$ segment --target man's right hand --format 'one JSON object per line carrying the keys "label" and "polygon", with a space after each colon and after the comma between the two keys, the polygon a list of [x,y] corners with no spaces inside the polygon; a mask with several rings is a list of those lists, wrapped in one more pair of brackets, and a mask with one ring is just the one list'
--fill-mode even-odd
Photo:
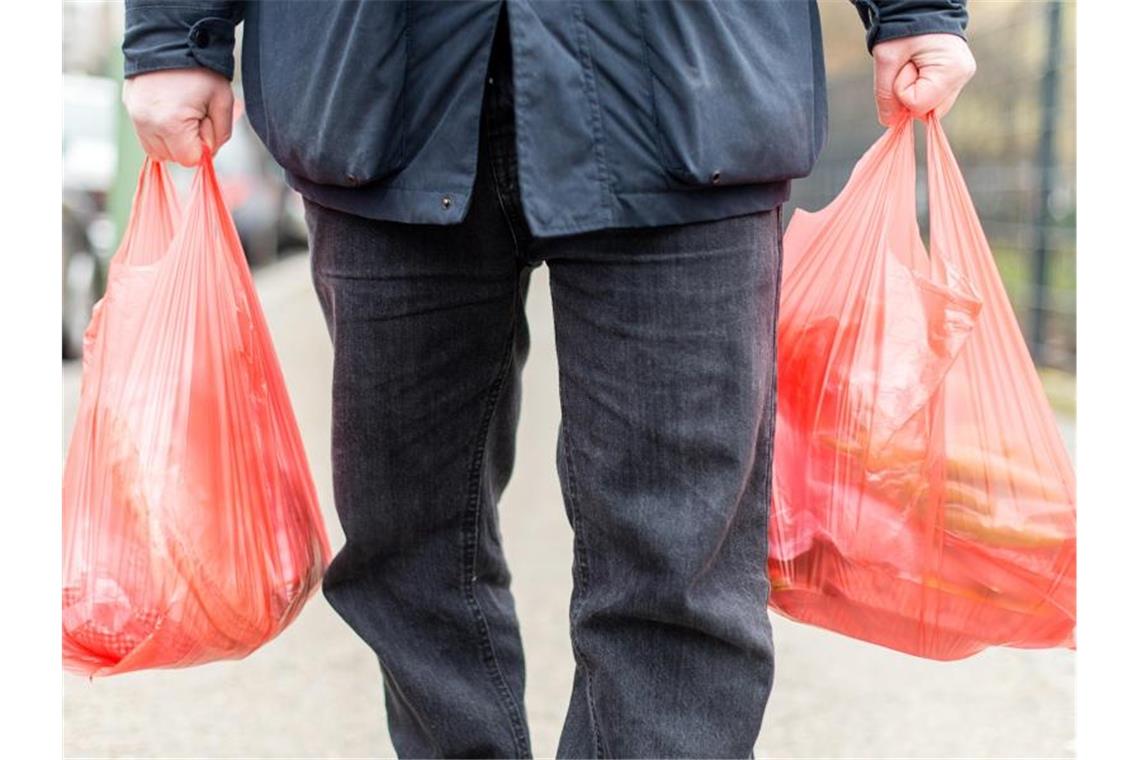
{"label": "man's right hand", "polygon": [[194,166],[200,161],[203,141],[214,152],[230,138],[234,98],[231,83],[220,74],[204,68],[153,71],[126,80],[123,91],[123,100],[144,150],[154,159],[162,161],[173,160],[184,166]]}

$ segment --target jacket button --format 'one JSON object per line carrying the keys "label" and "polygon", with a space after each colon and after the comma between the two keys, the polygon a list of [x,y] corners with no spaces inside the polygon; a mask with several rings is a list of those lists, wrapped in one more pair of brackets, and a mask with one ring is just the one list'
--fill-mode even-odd
{"label": "jacket button", "polygon": [[441,200],[442,207],[446,210],[450,209],[452,206],[452,200],[450,196],[444,195]]}
{"label": "jacket button", "polygon": [[721,179],[721,171],[714,171],[711,176],[711,182],[714,184],[719,184]]}
{"label": "jacket button", "polygon": [[191,42],[196,46],[202,48],[208,46],[209,42],[209,32],[204,28],[199,26],[192,29],[190,35]]}

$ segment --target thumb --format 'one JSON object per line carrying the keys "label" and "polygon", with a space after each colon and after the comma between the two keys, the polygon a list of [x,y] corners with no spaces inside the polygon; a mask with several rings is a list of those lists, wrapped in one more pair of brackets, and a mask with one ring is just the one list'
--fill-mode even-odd
{"label": "thumb", "polygon": [[211,155],[216,154],[217,150],[231,138],[234,118],[234,101],[231,91],[227,90],[213,97],[207,105],[207,115],[201,120],[199,129],[202,140],[209,146]]}
{"label": "thumb", "polygon": [[928,69],[920,71],[913,62],[908,62],[900,71],[895,83],[895,93],[900,103],[915,117],[921,117],[935,109],[944,97],[948,88],[935,76],[931,76]]}
{"label": "thumb", "polygon": [[213,97],[208,105],[207,120],[212,124],[214,141],[210,143],[214,153],[230,139],[235,119],[233,91],[227,87],[220,91]]}
{"label": "thumb", "polygon": [[211,156],[217,151],[218,144],[215,125],[208,115],[200,121],[199,132],[200,138],[205,144],[209,150]]}

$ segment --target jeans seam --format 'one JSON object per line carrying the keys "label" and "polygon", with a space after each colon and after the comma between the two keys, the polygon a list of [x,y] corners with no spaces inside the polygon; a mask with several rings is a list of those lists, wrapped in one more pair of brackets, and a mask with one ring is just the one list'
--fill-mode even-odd
{"label": "jeans seam", "polygon": [[498,404],[501,388],[510,369],[517,325],[517,311],[518,291],[516,282],[510,329],[505,354],[498,371],[488,391],[469,474],[467,508],[464,513],[461,582],[465,599],[475,622],[484,664],[499,697],[500,706],[506,714],[512,727],[512,737],[517,755],[522,758],[528,754],[529,749],[520,708],[506,681],[495,651],[486,617],[476,596],[474,586],[478,556],[479,525],[483,507],[482,490],[482,472],[487,438]]}
{"label": "jeans seam", "polygon": [[575,551],[575,564],[578,569],[580,590],[571,604],[571,627],[570,634],[572,649],[582,669],[586,687],[585,692],[593,736],[595,753],[598,758],[607,757],[598,724],[596,705],[593,693],[593,680],[590,670],[587,666],[575,632],[578,612],[582,603],[582,597],[589,588],[589,564],[586,546],[585,530],[578,505],[577,481],[573,459],[573,447],[569,427],[564,414],[562,422],[566,463],[568,500],[573,523]]}
{"label": "jeans seam", "polygon": [[[766,463],[761,498],[764,514],[765,541],[762,545],[765,559],[768,557],[767,532],[771,516],[772,494],[774,483],[774,450],[778,411],[778,359],[779,309],[782,286],[783,250],[782,204],[775,209],[774,220],[776,243],[776,264],[775,268],[771,341],[772,351],[771,364],[771,378],[769,382],[769,396],[764,413],[766,417],[763,433],[765,438],[763,456]],[[768,571],[765,565],[765,578],[768,579]]]}
{"label": "jeans seam", "polygon": [[324,275],[319,269],[315,256],[311,256],[310,265],[310,274],[314,289],[322,308],[327,314],[325,320],[327,330],[330,336],[330,342],[334,349],[334,362],[335,360],[336,336],[336,316],[334,291],[330,288]]}
{"label": "jeans seam", "polygon": [[403,702],[404,709],[409,713],[412,719],[431,745],[435,753],[440,757],[444,754],[437,741],[437,733],[421,713],[403,691],[391,672],[385,665],[382,658],[378,657],[383,680],[391,693],[389,698],[396,697]]}

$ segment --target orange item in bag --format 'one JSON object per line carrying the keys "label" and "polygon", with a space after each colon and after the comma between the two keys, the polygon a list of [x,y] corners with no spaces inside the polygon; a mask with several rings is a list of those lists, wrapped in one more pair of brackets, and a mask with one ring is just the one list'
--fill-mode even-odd
{"label": "orange item in bag", "polygon": [[245,656],[277,635],[293,620],[320,582],[330,551],[302,443],[270,337],[232,219],[223,204],[208,149],[204,152],[185,213],[181,213],[170,178],[161,164],[146,160],[122,245],[112,261],[108,285],[85,336],[81,398],[66,462],[63,487],[63,657],[66,668],[79,674],[103,676],[144,669],[180,667]]}
{"label": "orange item in bag", "polygon": [[923,657],[946,660],[966,657],[990,646],[1075,647],[1075,480],[1071,463],[941,124],[932,116],[926,120],[931,234],[928,256],[916,223],[914,141],[911,119],[900,120],[861,158],[842,193],[821,212],[795,212],[784,239],[785,258],[778,337],[778,408],[769,550],[772,608],[794,619]]}

